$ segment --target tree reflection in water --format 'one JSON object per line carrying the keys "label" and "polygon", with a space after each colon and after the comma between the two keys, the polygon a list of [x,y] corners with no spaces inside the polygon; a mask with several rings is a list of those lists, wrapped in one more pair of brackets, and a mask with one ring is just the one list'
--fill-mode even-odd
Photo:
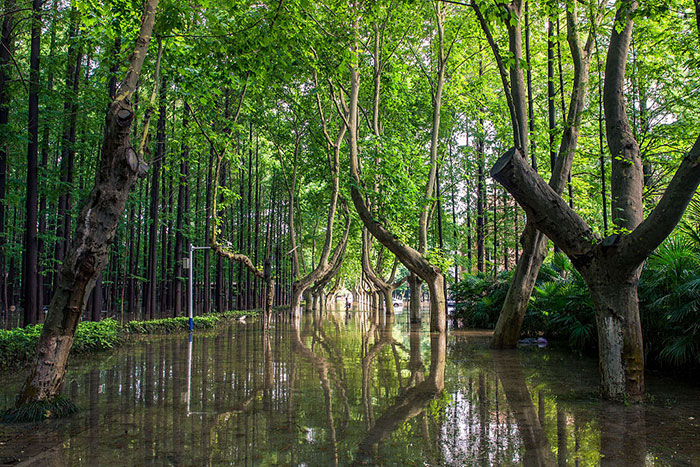
{"label": "tree reflection in water", "polygon": [[[66,381],[66,393],[84,409],[76,417],[25,428],[0,426],[0,459],[11,464],[14,457],[38,465],[280,465],[420,464],[439,465],[643,465],[650,462],[700,464],[700,445],[692,416],[700,418],[697,391],[672,406],[618,406],[599,403],[589,388],[597,387],[595,362],[572,362],[572,356],[549,351],[491,352],[483,332],[432,334],[408,324],[406,315],[352,312],[307,314],[297,321],[286,315],[275,316],[267,332],[259,323],[235,323],[216,332],[195,334],[192,341],[184,335],[150,337],[119,350],[74,362]],[[4,375],[0,396],[5,405],[11,404],[23,375]]]}
{"label": "tree reflection in water", "polygon": [[[393,433],[397,428],[424,411],[430,402],[438,398],[444,388],[444,382],[446,359],[446,332],[431,334],[430,341],[431,360],[429,376],[423,380],[423,367],[421,363],[420,340],[413,335],[418,335],[418,331],[413,331],[410,341],[411,368],[411,380],[414,384],[405,390],[369,429],[365,437],[359,444],[357,462],[362,463],[369,463],[376,455],[378,445]],[[363,378],[366,373],[363,369]]]}

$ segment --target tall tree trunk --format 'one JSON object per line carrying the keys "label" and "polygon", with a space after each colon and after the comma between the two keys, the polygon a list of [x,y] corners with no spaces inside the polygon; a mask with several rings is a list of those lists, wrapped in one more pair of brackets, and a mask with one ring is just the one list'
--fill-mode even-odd
{"label": "tall tree trunk", "polygon": [[[216,312],[221,313],[225,312],[224,297],[224,271],[223,256],[220,254],[217,258],[216,272],[215,297],[215,306]],[[224,168],[220,173],[218,164],[217,166],[217,174],[219,177],[214,179],[217,186],[226,187],[226,164],[224,161]],[[213,197],[217,203],[223,201],[223,194],[218,195],[220,199],[216,199],[216,193]],[[216,211],[216,206],[214,206],[212,211],[215,216],[219,217],[221,213]],[[216,231],[216,221],[214,224],[213,231]]]}
{"label": "tall tree trunk", "polygon": [[[45,299],[45,289],[44,276],[41,271],[42,267],[42,257],[44,250],[44,241],[47,225],[47,192],[49,191],[48,184],[49,177],[47,172],[48,168],[48,157],[50,134],[50,125],[48,119],[44,121],[41,152],[41,163],[40,170],[42,185],[40,191],[39,205],[38,246],[38,259],[37,302],[37,308],[40,314],[43,314]],[[49,53],[49,62],[53,61],[55,53],[56,41],[56,16],[57,6],[55,1],[52,10],[50,42]],[[49,96],[53,91],[53,85],[54,77],[53,68],[50,66],[47,79],[46,92]]]}
{"label": "tall tree trunk", "polygon": [[7,321],[9,314],[9,306],[7,292],[7,278],[6,274],[7,266],[7,255],[5,247],[7,243],[6,221],[7,207],[6,195],[7,175],[7,164],[9,131],[7,129],[7,124],[9,120],[9,104],[11,99],[7,87],[10,81],[10,77],[6,72],[6,68],[12,59],[14,18],[15,0],[6,0],[4,4],[4,11],[0,41],[0,310],[4,315]]}
{"label": "tall tree trunk", "polygon": [[49,309],[49,313],[38,342],[37,354],[28,377],[19,394],[17,406],[36,401],[51,401],[57,396],[64,379],[66,363],[80,316],[85,308],[87,298],[107,262],[110,244],[113,239],[131,187],[139,176],[145,174],[147,167],[131,146],[130,127],[133,117],[130,98],[135,88],[150,41],[158,0],[150,0],[146,3],[139,36],[130,59],[129,70],[121,87],[107,114],[100,163],[94,186],[80,214],[74,239],[59,272],[57,287]]}
{"label": "tall tree trunk", "polygon": [[[317,92],[317,104],[321,118],[324,135],[326,139],[326,150],[331,153],[328,158],[328,165],[331,190],[326,221],[326,233],[318,263],[314,268],[312,259],[312,271],[301,278],[299,269],[298,260],[294,255],[296,277],[292,287],[292,311],[297,318],[299,313],[300,298],[314,282],[321,281],[330,272],[334,270],[336,264],[341,261],[345,251],[345,246],[348,240],[350,225],[350,216],[346,205],[342,203],[342,208],[346,217],[345,230],[341,239],[337,244],[331,256],[332,245],[334,237],[334,227],[340,193],[340,152],[342,142],[348,129],[345,125],[341,126],[334,140],[328,134],[327,123],[323,114],[320,97]],[[297,137],[294,157],[295,165],[292,177],[292,184],[287,186],[290,194],[294,194],[294,187],[296,183],[296,165],[299,142]],[[293,225],[293,210],[290,206],[290,238],[292,242],[292,247],[296,249],[295,231]],[[304,295],[306,299],[306,306],[308,311],[310,304],[311,295]],[[292,205],[293,196],[290,196],[290,205]]]}
{"label": "tall tree trunk", "polygon": [[161,167],[161,178],[162,186],[161,197],[163,209],[167,206],[167,211],[164,212],[164,218],[160,226],[160,256],[159,260],[160,268],[160,285],[158,288],[160,295],[159,317],[166,317],[169,304],[168,300],[170,295],[169,287],[170,281],[166,280],[171,269],[171,258],[169,254],[169,249],[172,213],[172,176],[166,176],[165,164],[165,150]]}
{"label": "tall tree trunk", "polygon": [[[182,151],[179,174],[176,228],[175,248],[174,252],[175,268],[173,282],[174,280],[174,316],[180,316],[182,313],[182,297],[183,299],[182,287],[183,283],[181,277],[183,274],[182,262],[185,252],[183,248],[184,240],[183,230],[185,222],[185,209],[186,205],[189,164],[189,147],[184,139],[183,140]],[[185,105],[183,116],[183,138],[186,138],[186,133],[188,129],[188,116],[189,108]]]}
{"label": "tall tree trunk", "polygon": [[[352,57],[350,65],[350,97],[348,105],[347,116],[344,115],[347,131],[350,154],[350,169],[353,182],[351,186],[351,197],[361,220],[372,235],[385,246],[412,272],[427,282],[431,293],[431,331],[436,332],[444,332],[446,327],[444,288],[444,278],[440,269],[429,262],[421,251],[421,247],[427,247],[427,227],[428,215],[422,210],[419,222],[419,251],[401,242],[382,225],[375,220],[358,187],[361,185],[359,166],[358,131],[358,105],[360,85],[359,63],[358,52],[359,18],[355,17],[352,24],[353,42],[351,52]],[[439,49],[438,82],[444,82],[444,67],[446,59],[443,48],[442,25],[442,14],[439,2],[436,6],[436,14],[441,45]],[[433,96],[433,141],[436,145],[430,144],[436,151],[437,137],[436,121],[439,127],[440,98],[442,89],[441,85],[436,87],[436,92]],[[429,200],[434,196],[434,180],[437,162],[436,152],[434,156],[431,148],[431,163],[429,179],[424,193]]]}
{"label": "tall tree trunk", "polygon": [[[603,212],[603,232],[607,237],[608,227],[608,199],[606,183],[606,164],[604,148],[604,141],[605,137],[604,128],[603,97],[603,85],[598,85],[598,129],[599,133],[598,137],[599,147],[599,157],[601,180],[601,197]],[[598,46],[597,34],[595,28],[592,31],[595,40],[598,82],[603,84],[602,74],[601,72],[602,68],[600,60],[600,52]],[[696,2],[697,6],[700,2]],[[700,16],[697,20],[700,21]]]}
{"label": "tall tree trunk", "polygon": [[152,319],[156,317],[158,291],[161,290],[158,286],[158,230],[160,206],[159,198],[160,194],[160,184],[162,172],[162,164],[165,153],[165,133],[166,107],[165,103],[166,95],[165,78],[161,76],[159,86],[159,116],[156,131],[156,149],[153,164],[151,177],[150,217],[148,254],[147,290],[146,297],[146,319]]}
{"label": "tall tree trunk", "polygon": [[476,221],[477,265],[477,270],[480,274],[485,272],[485,200],[486,196],[485,181],[484,132],[483,118],[479,117],[479,128],[477,134],[476,150],[477,156],[477,212]]}
{"label": "tall tree trunk", "polygon": [[24,249],[23,274],[23,293],[24,325],[36,323],[38,318],[37,300],[38,262],[37,212],[38,204],[38,104],[40,85],[40,46],[42,22],[41,14],[42,0],[33,0],[32,7],[32,19],[30,51],[29,97],[28,116],[28,139],[27,166],[26,187],[27,185]]}
{"label": "tall tree trunk", "polygon": [[80,80],[80,67],[82,59],[82,55],[75,42],[79,24],[79,14],[76,9],[71,9],[71,23],[69,31],[69,45],[67,56],[66,79],[63,110],[66,115],[63,124],[63,134],[61,144],[61,154],[60,175],[61,181],[64,185],[58,199],[58,217],[56,234],[58,238],[55,250],[55,257],[58,263],[62,261],[69,246],[71,225],[73,169],[75,157],[75,146],[77,134],[77,96]]}
{"label": "tall tree trunk", "polygon": [[[551,16],[554,13],[550,11],[547,20],[547,100],[549,137],[550,169],[553,173],[556,159],[555,137],[556,125],[556,104],[555,102],[556,96],[554,80],[554,64],[555,46],[554,29]],[[550,10],[555,9],[551,2],[549,6]]]}
{"label": "tall tree trunk", "polygon": [[[208,167],[206,191],[206,208],[205,235],[204,243],[207,244],[211,234],[212,227],[211,223],[212,213],[212,191],[211,189],[213,178],[212,172],[214,163],[214,147],[210,146],[210,155]],[[204,286],[204,313],[209,313],[211,310],[211,285],[210,272],[211,268],[209,251],[205,249],[203,266],[204,270],[203,278]]]}
{"label": "tall tree trunk", "polygon": [[[534,134],[534,124],[535,120],[534,115],[534,105],[532,89],[532,64],[530,56],[530,28],[529,1],[525,0],[525,38],[526,60],[527,67],[526,72],[528,108],[528,128],[530,134]],[[535,145],[533,141],[530,149],[531,163],[533,167],[537,170],[537,162],[535,152]]]}

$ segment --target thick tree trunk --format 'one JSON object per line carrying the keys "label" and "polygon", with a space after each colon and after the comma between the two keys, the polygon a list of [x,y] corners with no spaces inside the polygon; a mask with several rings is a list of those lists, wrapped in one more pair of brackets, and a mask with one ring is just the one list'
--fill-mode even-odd
{"label": "thick tree trunk", "polygon": [[304,305],[305,312],[309,313],[313,311],[313,295],[310,289],[305,289],[302,294],[304,298],[305,306]]}
{"label": "thick tree trunk", "polygon": [[81,211],[73,241],[59,272],[56,289],[49,310],[48,316],[39,339],[36,357],[29,375],[18,397],[17,406],[34,401],[50,401],[58,395],[65,375],[65,367],[80,316],[85,309],[87,298],[107,262],[109,249],[125,206],[130,189],[138,177],[145,174],[147,167],[131,146],[130,132],[133,115],[130,98],[135,88],[150,41],[158,0],[149,0],[146,4],[139,36],[130,59],[129,70],[117,96],[111,105],[107,114],[100,162],[94,187]]}
{"label": "thick tree trunk", "polygon": [[431,324],[430,328],[433,330],[444,330],[446,318],[445,280],[444,276],[440,275],[433,278],[428,282],[430,306],[430,320]]}
{"label": "thick tree trunk", "polygon": [[634,401],[642,399],[644,395],[644,357],[637,287],[641,267],[629,274],[621,274],[614,264],[605,264],[600,266],[596,264],[585,272],[584,277],[588,285],[596,311],[596,320],[598,332],[599,367],[601,375],[601,390],[603,397],[613,400],[629,400]]}
{"label": "thick tree trunk", "polygon": [[637,400],[643,398],[643,350],[636,289],[642,263],[670,232],[678,222],[700,182],[700,137],[682,162],[658,204],[646,219],[629,234],[614,235],[601,240],[591,229],[564,201],[561,196],[542,180],[526,162],[518,150],[512,149],[498,160],[492,170],[492,176],[508,190],[525,210],[537,228],[559,245],[586,280],[596,307],[599,341],[602,395],[609,398]]}

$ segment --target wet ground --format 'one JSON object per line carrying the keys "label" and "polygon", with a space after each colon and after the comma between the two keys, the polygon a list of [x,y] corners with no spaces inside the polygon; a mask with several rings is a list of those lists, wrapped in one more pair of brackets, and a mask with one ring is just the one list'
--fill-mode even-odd
{"label": "wet ground", "polygon": [[[642,406],[619,406],[598,401],[596,361],[549,349],[525,349],[509,352],[492,352],[487,349],[488,332],[452,331],[445,337],[407,326],[405,313],[390,320],[372,313],[341,312],[306,317],[297,325],[286,316],[274,318],[269,333],[263,333],[260,323],[236,323],[207,334],[150,337],[113,351],[73,361],[64,390],[83,410],[68,420],[0,427],[0,464],[52,466],[202,465],[520,465],[700,465],[700,387],[649,377],[650,402]],[[10,406],[22,380],[21,374],[1,374],[0,406]]]}

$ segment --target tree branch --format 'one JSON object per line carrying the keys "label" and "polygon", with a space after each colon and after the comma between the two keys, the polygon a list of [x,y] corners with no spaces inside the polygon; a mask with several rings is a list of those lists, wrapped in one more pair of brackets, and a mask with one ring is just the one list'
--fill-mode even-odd
{"label": "tree branch", "polygon": [[632,264],[638,264],[645,260],[662,241],[668,236],[678,223],[695,193],[700,182],[700,135],[692,148],[681,163],[660,201],[644,221],[630,234],[622,237],[620,246],[621,256],[628,260]]}
{"label": "tree branch", "polygon": [[589,256],[594,245],[600,240],[587,223],[574,211],[567,204],[537,173],[528,163],[519,149],[512,148],[500,157],[491,170],[491,176],[505,187],[527,213],[528,219],[535,227],[546,235],[570,257],[575,265],[577,259],[585,256]]}

